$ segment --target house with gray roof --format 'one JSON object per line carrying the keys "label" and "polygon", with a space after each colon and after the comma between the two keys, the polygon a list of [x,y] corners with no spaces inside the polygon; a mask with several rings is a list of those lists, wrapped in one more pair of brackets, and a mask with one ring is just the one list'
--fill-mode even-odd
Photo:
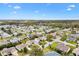
{"label": "house with gray roof", "polygon": [[16,48],[19,52],[20,51],[24,49],[25,47],[26,49],[26,44],[19,44],[21,45],[17,45]]}
{"label": "house with gray roof", "polygon": [[3,32],[5,33],[2,33],[0,34],[2,38],[12,37],[10,36],[12,35],[8,35],[10,34]]}
{"label": "house with gray roof", "polygon": [[68,41],[76,41],[76,38],[72,37],[71,37],[66,40]]}
{"label": "house with gray roof", "polygon": [[19,39],[15,37],[16,38],[11,39],[10,42],[12,43],[16,43],[20,41],[20,39]]}
{"label": "house with gray roof", "polygon": [[79,37],[79,33],[75,33],[77,34],[70,34],[69,36],[76,38]]}
{"label": "house with gray roof", "polygon": [[37,44],[39,44],[40,40],[38,39],[34,39],[36,40],[32,40],[31,39],[32,43]]}
{"label": "house with gray roof", "polygon": [[70,47],[67,46],[63,43],[59,43],[56,48],[56,49],[65,53],[68,53],[70,51]]}

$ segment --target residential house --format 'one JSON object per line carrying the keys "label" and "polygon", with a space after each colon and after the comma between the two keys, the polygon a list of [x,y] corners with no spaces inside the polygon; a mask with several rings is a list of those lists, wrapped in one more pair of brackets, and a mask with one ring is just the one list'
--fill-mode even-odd
{"label": "residential house", "polygon": [[42,36],[42,33],[40,32],[36,32],[36,34],[38,37]]}
{"label": "residential house", "polygon": [[26,49],[26,44],[19,44],[21,45],[17,45],[16,48],[19,52],[20,51],[24,49],[25,47]]}
{"label": "residential house", "polygon": [[19,34],[17,32],[13,32],[14,37],[15,36]]}
{"label": "residential house", "polygon": [[52,43],[53,42],[48,42],[44,45],[44,49],[45,48],[51,45]]}
{"label": "residential house", "polygon": [[10,42],[6,40],[2,40],[1,42],[0,40],[0,46],[9,44]]}
{"label": "residential house", "polygon": [[56,49],[65,53],[68,53],[70,51],[70,47],[67,46],[63,43],[59,43],[56,48]]}
{"label": "residential house", "polygon": [[9,55],[14,56],[18,56],[18,52],[17,54],[18,51],[14,48],[16,47],[13,47],[9,48],[5,48],[1,51],[1,55],[4,56],[11,56]]}
{"label": "residential house", "polygon": [[26,45],[31,45],[32,44],[31,40],[30,40],[26,42]]}
{"label": "residential house", "polygon": [[10,54],[9,50],[6,48],[5,48],[1,51],[1,55],[4,56],[9,56]]}
{"label": "residential house", "polygon": [[43,36],[38,38],[41,40],[46,40],[48,38],[45,36]]}
{"label": "residential house", "polygon": [[77,34],[71,34],[68,36],[76,38],[79,37],[79,33],[75,33]]}
{"label": "residential house", "polygon": [[21,40],[20,39],[15,37],[16,38],[11,39],[10,42],[13,43],[17,43]]}
{"label": "residential house", "polygon": [[0,34],[2,38],[6,38],[12,36],[10,35],[9,34],[4,32],[5,33],[2,33]]}
{"label": "residential house", "polygon": [[76,41],[76,38],[72,37],[71,37],[66,40],[68,41]]}
{"label": "residential house", "polygon": [[78,56],[79,56],[79,47],[75,49],[71,52],[75,55]]}
{"label": "residential house", "polygon": [[27,36],[28,38],[32,38],[33,36],[33,34],[28,34]]}
{"label": "residential house", "polygon": [[18,56],[18,52],[15,47],[10,47],[12,48],[8,48],[8,49],[13,56]]}
{"label": "residential house", "polygon": [[38,45],[40,41],[39,39],[35,38],[35,40],[32,40],[32,44],[33,43]]}

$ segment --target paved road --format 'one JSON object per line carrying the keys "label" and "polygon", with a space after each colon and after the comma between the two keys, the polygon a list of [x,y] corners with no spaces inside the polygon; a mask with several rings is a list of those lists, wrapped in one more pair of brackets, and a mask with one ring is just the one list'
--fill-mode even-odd
{"label": "paved road", "polygon": [[60,38],[56,39],[55,38],[53,42],[58,42],[63,43],[67,45],[69,45],[75,47],[77,46],[73,44],[71,44],[69,43],[64,41],[60,41]]}

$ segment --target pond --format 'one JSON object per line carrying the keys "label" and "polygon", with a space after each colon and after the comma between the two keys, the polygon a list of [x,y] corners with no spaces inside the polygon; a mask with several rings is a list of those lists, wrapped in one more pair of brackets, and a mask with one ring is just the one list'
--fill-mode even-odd
{"label": "pond", "polygon": [[52,52],[49,52],[43,55],[46,56],[62,56],[60,54],[54,51],[50,51]]}

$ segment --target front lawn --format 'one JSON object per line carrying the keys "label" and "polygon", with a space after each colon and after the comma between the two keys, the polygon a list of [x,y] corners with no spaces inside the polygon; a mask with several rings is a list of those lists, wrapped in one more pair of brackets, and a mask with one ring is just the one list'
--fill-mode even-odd
{"label": "front lawn", "polygon": [[69,43],[76,45],[77,43],[73,41],[66,41]]}
{"label": "front lawn", "polygon": [[54,42],[53,44],[52,42],[51,49],[55,50],[57,45],[58,45],[58,42]]}

